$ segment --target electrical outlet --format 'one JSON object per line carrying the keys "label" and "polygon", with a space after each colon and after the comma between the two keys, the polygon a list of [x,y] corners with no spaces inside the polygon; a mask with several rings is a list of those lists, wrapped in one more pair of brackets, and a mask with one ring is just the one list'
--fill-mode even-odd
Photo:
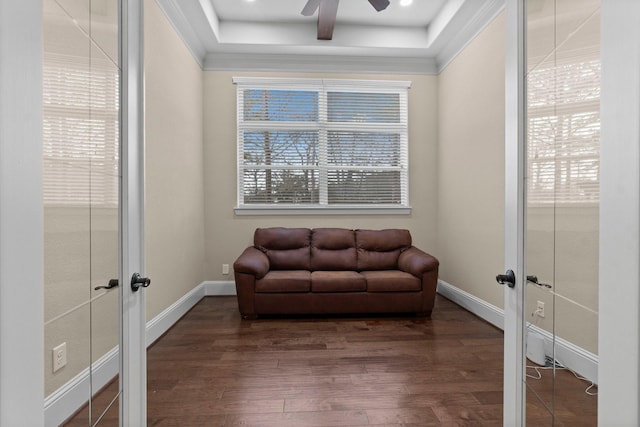
{"label": "electrical outlet", "polygon": [[222,274],[224,275],[228,275],[229,273],[229,264],[222,264]]}
{"label": "electrical outlet", "polygon": [[59,370],[67,364],[67,355],[66,342],[64,342],[52,349],[52,350],[53,373]]}
{"label": "electrical outlet", "polygon": [[539,317],[544,318],[545,316],[545,306],[544,302],[540,301],[537,301],[537,305],[536,312]]}

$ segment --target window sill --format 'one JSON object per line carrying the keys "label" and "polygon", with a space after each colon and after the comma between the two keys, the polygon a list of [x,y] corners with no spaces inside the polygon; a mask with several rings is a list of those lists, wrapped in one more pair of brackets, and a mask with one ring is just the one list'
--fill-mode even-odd
{"label": "window sill", "polygon": [[333,206],[329,207],[313,206],[278,206],[274,207],[260,206],[244,206],[234,208],[235,215],[242,216],[254,215],[259,216],[274,215],[272,216],[289,215],[411,215],[411,207],[405,206]]}

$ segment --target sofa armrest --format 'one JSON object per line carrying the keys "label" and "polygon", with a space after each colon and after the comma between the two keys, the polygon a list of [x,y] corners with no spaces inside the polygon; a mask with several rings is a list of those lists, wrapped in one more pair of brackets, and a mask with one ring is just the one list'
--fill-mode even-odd
{"label": "sofa armrest", "polygon": [[439,261],[431,255],[413,246],[400,254],[398,261],[398,268],[403,271],[410,273],[422,280],[423,274],[434,270],[437,271],[439,265]]}
{"label": "sofa armrest", "polygon": [[268,273],[270,267],[269,260],[266,254],[254,247],[248,247],[237,259],[233,264],[234,272],[248,274],[255,276],[257,280],[260,279]]}

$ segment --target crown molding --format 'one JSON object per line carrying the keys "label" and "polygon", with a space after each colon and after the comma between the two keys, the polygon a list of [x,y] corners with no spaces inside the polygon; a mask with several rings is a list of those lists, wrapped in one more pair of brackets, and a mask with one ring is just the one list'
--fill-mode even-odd
{"label": "crown molding", "polygon": [[176,32],[201,68],[204,66],[204,60],[207,50],[204,44],[200,39],[195,30],[185,15],[181,6],[179,0],[155,0],[158,5]]}
{"label": "crown molding", "polygon": [[505,0],[485,0],[480,10],[469,16],[462,14],[455,16],[457,21],[453,26],[454,32],[450,35],[449,42],[441,48],[436,56],[435,61],[437,65],[437,74],[440,74],[487,26],[496,18],[498,14],[504,10],[505,4]]}
{"label": "crown molding", "polygon": [[431,58],[355,56],[325,55],[274,54],[232,53],[210,53],[205,56],[204,71],[263,71],[288,72],[356,73],[373,74],[403,74],[434,75],[438,73],[435,60]]}

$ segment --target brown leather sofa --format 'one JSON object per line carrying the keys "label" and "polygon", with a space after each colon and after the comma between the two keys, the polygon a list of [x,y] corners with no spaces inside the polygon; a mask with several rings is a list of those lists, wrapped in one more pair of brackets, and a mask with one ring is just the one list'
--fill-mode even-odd
{"label": "brown leather sofa", "polygon": [[246,249],[234,263],[234,271],[239,309],[243,318],[253,318],[262,314],[410,313],[426,316],[431,314],[435,297],[439,263],[436,258],[413,246],[409,231],[401,229],[373,230],[353,230],[338,228],[278,228],[256,228],[254,235],[254,245]]}

